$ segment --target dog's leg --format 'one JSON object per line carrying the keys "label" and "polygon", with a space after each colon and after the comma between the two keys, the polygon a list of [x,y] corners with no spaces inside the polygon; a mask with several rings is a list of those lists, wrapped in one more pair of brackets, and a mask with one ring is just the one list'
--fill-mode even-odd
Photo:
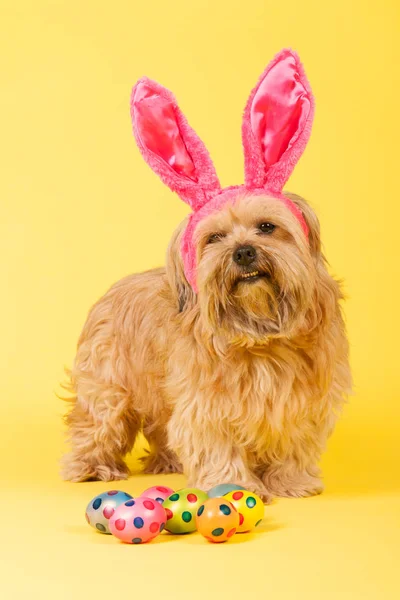
{"label": "dog's leg", "polygon": [[132,448],[137,434],[141,425],[138,415],[133,411],[131,398],[121,389],[111,385],[91,381],[87,378],[77,385],[78,393],[76,397],[72,399],[73,407],[66,419],[69,429],[68,433],[71,451],[62,458],[62,475],[64,479],[76,482],[91,480],[111,481],[128,478],[129,471],[124,461],[124,457]]}
{"label": "dog's leg", "polygon": [[[333,430],[338,416],[339,409],[343,402],[342,391],[348,382],[334,386],[331,392],[324,398],[314,402],[314,413],[310,415],[308,421],[302,421],[300,427],[293,431],[290,440],[290,446],[283,455],[276,451],[266,456],[265,464],[257,471],[268,490],[275,496],[286,497],[304,497],[322,494],[324,487],[321,477],[321,471],[318,465],[322,454],[325,449],[327,441]],[[339,407],[333,411],[332,407]]]}
{"label": "dog's leg", "polygon": [[204,431],[199,431],[198,423],[191,424],[184,420],[180,414],[174,414],[168,425],[169,441],[170,447],[176,449],[178,457],[182,461],[184,472],[188,480],[188,486],[196,487],[205,491],[221,483],[236,483],[255,493],[261,497],[265,503],[270,502],[272,498],[261,480],[252,472],[247,463],[245,450],[233,444],[228,434],[222,435],[221,431],[215,429],[212,423],[205,424]]}
{"label": "dog's leg", "polygon": [[166,424],[156,421],[148,421],[144,424],[143,432],[150,446],[150,450],[148,454],[142,458],[144,465],[144,472],[148,474],[173,473],[182,473],[182,466],[174,452],[168,447],[167,440],[167,435]]}

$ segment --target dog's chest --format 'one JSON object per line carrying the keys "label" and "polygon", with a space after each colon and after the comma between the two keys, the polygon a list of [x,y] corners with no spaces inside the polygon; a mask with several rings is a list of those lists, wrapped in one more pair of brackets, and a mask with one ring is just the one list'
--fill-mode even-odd
{"label": "dog's chest", "polygon": [[293,437],[305,419],[312,417],[312,403],[309,396],[313,393],[309,384],[313,367],[312,361],[301,353],[281,349],[278,353],[255,353],[240,352],[231,355],[229,359],[214,360],[212,364],[200,359],[194,365],[188,361],[179,365],[175,363],[174,374],[170,379],[170,383],[174,382],[173,391],[175,408],[193,422],[193,427],[215,428],[227,435],[237,444],[245,445],[257,454],[268,445],[270,447],[280,443],[283,437]]}
{"label": "dog's chest", "polygon": [[[304,426],[305,422],[313,418],[314,405],[312,401],[313,391],[308,383],[311,364],[300,353],[290,361],[290,357],[264,356],[252,356],[233,365],[231,369],[221,369],[221,379],[223,383],[220,392],[225,392],[208,405],[211,414],[217,412],[225,421],[230,433],[238,444],[245,445],[257,454],[264,452],[266,447],[281,446],[284,440],[293,439]],[[221,415],[221,411],[217,407],[218,401],[225,407],[225,415]]]}

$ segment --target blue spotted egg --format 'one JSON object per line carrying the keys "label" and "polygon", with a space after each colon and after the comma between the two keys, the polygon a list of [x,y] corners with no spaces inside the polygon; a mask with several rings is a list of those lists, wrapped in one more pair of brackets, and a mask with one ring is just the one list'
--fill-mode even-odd
{"label": "blue spotted egg", "polygon": [[107,534],[111,534],[109,527],[109,520],[115,512],[115,509],[128,500],[132,499],[131,495],[125,492],[117,490],[111,490],[100,494],[92,499],[87,506],[85,515],[87,523],[99,532]]}

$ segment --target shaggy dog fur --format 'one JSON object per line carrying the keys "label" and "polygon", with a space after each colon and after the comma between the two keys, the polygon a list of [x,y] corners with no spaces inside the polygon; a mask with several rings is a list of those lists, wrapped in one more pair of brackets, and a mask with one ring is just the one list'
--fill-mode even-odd
{"label": "shaggy dog fur", "polygon": [[[318,219],[306,202],[298,196],[286,194],[301,209],[310,231],[308,242],[294,214],[278,199],[245,194],[201,222],[196,233],[199,290],[196,296],[184,275],[180,247],[185,221],[175,232],[168,251],[166,267],[127,277],[113,286],[92,309],[83,330],[71,376],[71,386],[75,393],[67,420],[72,451],[63,458],[63,477],[72,481],[124,479],[129,475],[123,458],[131,450],[138,432],[142,430],[152,450],[145,460],[146,473],[186,472],[188,485],[206,489],[222,482],[236,482],[259,494],[267,502],[273,496],[308,496],[323,491],[318,463],[351,385],[347,341],[339,302],[342,298],[339,283],[329,275],[321,249]],[[233,259],[235,249],[250,244],[257,253],[252,265],[238,266]],[[267,222],[276,226],[270,233],[261,232],[259,224]],[[258,276],[245,278],[244,274],[256,272]]]}

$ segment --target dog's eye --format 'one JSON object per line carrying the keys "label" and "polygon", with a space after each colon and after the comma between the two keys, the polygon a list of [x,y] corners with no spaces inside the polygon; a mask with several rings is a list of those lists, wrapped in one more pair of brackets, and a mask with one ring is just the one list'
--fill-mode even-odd
{"label": "dog's eye", "polygon": [[264,222],[259,225],[259,231],[266,234],[270,234],[275,230],[276,226],[273,224],[269,222]]}
{"label": "dog's eye", "polygon": [[225,234],[223,233],[215,233],[211,235],[210,235],[207,240],[207,244],[211,244],[216,242],[225,237]]}

